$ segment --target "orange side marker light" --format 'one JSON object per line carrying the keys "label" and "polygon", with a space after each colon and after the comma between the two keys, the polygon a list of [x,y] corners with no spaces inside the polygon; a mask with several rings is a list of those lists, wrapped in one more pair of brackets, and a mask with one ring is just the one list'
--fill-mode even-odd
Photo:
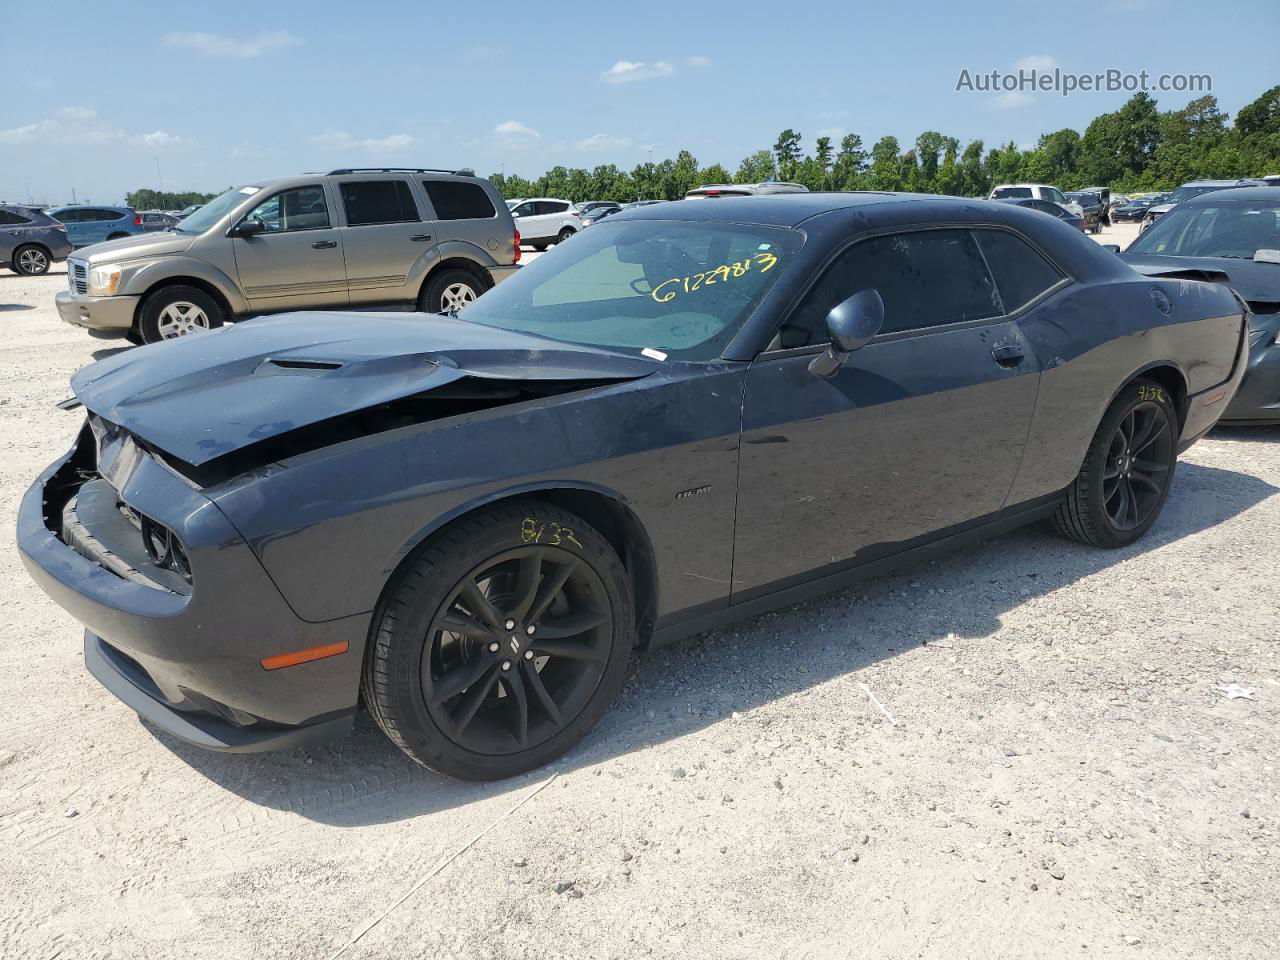
{"label": "orange side marker light", "polygon": [[265,658],[260,661],[261,665],[268,670],[273,670],[292,666],[312,661],[339,655],[347,652],[349,646],[347,641],[313,647]]}

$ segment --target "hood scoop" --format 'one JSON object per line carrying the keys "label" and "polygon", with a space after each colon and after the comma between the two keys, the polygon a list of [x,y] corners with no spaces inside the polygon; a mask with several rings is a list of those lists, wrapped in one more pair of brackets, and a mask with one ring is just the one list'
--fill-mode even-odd
{"label": "hood scoop", "polygon": [[269,358],[261,363],[253,372],[257,375],[302,375],[320,373],[340,369],[344,364],[338,361],[303,359]]}

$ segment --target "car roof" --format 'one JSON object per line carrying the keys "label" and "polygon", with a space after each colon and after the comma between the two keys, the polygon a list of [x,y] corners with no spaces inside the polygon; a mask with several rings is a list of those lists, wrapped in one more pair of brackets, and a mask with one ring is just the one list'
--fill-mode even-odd
{"label": "car roof", "polygon": [[1237,187],[1203,193],[1184,201],[1184,205],[1191,206],[1205,205],[1211,203],[1219,204],[1224,202],[1247,204],[1260,201],[1269,202],[1278,202],[1280,198],[1275,187],[1261,186],[1251,186],[1249,187]]}

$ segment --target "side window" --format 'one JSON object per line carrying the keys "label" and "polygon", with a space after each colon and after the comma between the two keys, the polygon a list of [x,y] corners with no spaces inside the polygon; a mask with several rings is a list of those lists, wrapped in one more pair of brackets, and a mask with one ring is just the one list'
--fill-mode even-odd
{"label": "side window", "polygon": [[1039,253],[1021,238],[1005,231],[982,229],[974,232],[994,279],[1006,313],[1014,312],[1062,280],[1062,274]]}
{"label": "side window", "polygon": [[825,319],[830,310],[843,300],[864,289],[877,289],[885,304],[884,334],[999,316],[1002,312],[996,289],[976,242],[968,230],[921,230],[860,241],[838,256],[785,322],[770,349],[783,349],[827,342]]}
{"label": "side window", "polygon": [[411,222],[418,222],[420,218],[407,183],[402,180],[380,180],[360,182],[343,182],[339,187],[349,226]]}
{"label": "side window", "polygon": [[568,208],[569,204],[565,202],[549,201],[539,201],[537,204],[537,213],[540,215],[552,215],[564,213]]}
{"label": "side window", "polygon": [[1051,187],[1041,189],[1043,198],[1058,204],[1063,204],[1067,202],[1062,193],[1058,189]]}
{"label": "side window", "polygon": [[1061,208],[1047,201],[1040,200],[1033,203],[1034,209],[1057,217],[1061,217]]}
{"label": "side window", "polygon": [[21,215],[14,212],[4,210],[0,210],[0,225],[8,225],[12,226],[27,225],[33,222],[30,218]]}
{"label": "side window", "polygon": [[518,205],[512,210],[513,217],[522,217],[534,215],[536,205],[532,202],[526,202]]}
{"label": "side window", "polygon": [[244,219],[248,220],[255,219],[264,223],[267,233],[276,233],[329,228],[330,222],[324,191],[320,185],[311,185],[281,192],[262,201],[249,212]]}
{"label": "side window", "polygon": [[484,189],[477,184],[453,181],[434,181],[428,180],[422,182],[434,209],[438,220],[487,219],[496,217],[496,211]]}
{"label": "side window", "polygon": [[125,216],[118,211],[99,209],[95,210],[86,211],[86,219],[97,222],[107,222],[121,219]]}

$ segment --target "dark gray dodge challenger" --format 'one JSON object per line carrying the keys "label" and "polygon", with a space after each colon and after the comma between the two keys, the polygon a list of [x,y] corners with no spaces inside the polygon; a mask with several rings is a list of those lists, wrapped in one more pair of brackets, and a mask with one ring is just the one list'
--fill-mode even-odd
{"label": "dark gray dodge challenger", "polygon": [[663,204],[616,215],[536,261],[454,317],[321,313],[248,321],[213,333],[134,350],[82,369],[71,383],[88,416],[75,447],[41,474],[22,502],[17,531],[24,563],[45,591],[86,625],[86,665],[106,687],[155,726],[205,748],[247,751],[295,745],[347,730],[361,701],[393,742],[422,764],[464,778],[503,778],[554,759],[590,730],[621,686],[632,653],[1045,517],[1068,537],[1104,548],[1131,544],[1153,524],[1168,493],[1178,454],[1211,427],[1239,385],[1246,348],[1245,306],[1226,286],[1143,277],[1067,225],[1022,207],[951,198],[865,193],[792,195]]}

